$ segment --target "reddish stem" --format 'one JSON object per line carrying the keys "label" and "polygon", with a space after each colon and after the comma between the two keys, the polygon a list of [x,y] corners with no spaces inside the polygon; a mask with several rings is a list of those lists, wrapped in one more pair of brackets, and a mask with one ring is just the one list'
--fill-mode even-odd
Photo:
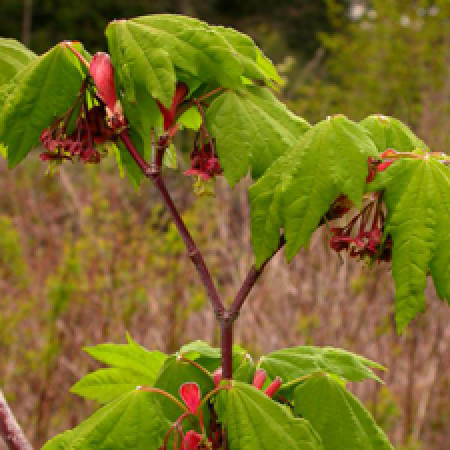
{"label": "reddish stem", "polygon": [[8,405],[2,392],[0,389],[0,435],[3,439],[9,450],[32,450],[31,446],[24,434]]}

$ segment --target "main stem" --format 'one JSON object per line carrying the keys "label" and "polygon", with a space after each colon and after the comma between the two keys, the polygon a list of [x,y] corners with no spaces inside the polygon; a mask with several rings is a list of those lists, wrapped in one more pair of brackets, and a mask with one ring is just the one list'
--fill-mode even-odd
{"label": "main stem", "polygon": [[[233,326],[242,306],[270,258],[260,268],[252,267],[237,294],[230,308],[226,308],[221,300],[210,273],[205,263],[202,255],[191,236],[169,193],[161,176],[161,163],[164,152],[169,142],[165,139],[160,140],[154,164],[148,164],[138,152],[125,129],[118,135],[130,154],[145,176],[153,181],[154,185],[158,189],[185,244],[190,258],[194,264],[204,285],[218,321],[220,325],[221,335],[222,375],[224,379],[232,379],[232,360]],[[281,238],[279,247],[274,254],[284,245],[285,241]]]}

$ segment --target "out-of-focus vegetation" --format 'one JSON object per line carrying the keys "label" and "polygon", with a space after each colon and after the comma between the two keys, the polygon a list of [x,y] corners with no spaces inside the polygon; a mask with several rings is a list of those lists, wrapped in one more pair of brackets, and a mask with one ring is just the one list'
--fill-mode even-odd
{"label": "out-of-focus vegetation", "polygon": [[[218,345],[218,336],[211,310],[181,242],[150,183],[145,183],[137,193],[128,181],[120,178],[112,155],[95,168],[68,164],[54,177],[45,176],[46,167],[35,157],[10,172],[0,157],[0,385],[36,448],[56,433],[75,425],[96,406],[68,393],[69,387],[95,365],[81,350],[83,346],[106,341],[122,342],[127,329],[136,341],[149,348],[172,351],[191,339],[203,339]],[[448,0],[299,1],[163,0],[104,0],[100,2],[49,0],[2,0],[0,7],[0,35],[22,39],[37,53],[64,39],[81,39],[91,52],[106,48],[103,30],[109,19],[159,12],[175,12],[194,15],[212,22],[233,26],[250,34],[276,62],[287,83],[280,93],[291,109],[313,123],[337,112],[357,120],[373,112],[399,117],[435,150],[449,152],[450,104],[450,4]],[[329,248],[326,228],[314,235],[309,251],[303,251],[288,267],[279,254],[270,265],[243,310],[236,329],[237,339],[256,356],[283,346],[306,344],[342,346],[388,366],[384,387],[368,381],[354,388],[401,450],[445,450],[450,442],[450,362],[448,356],[450,341],[450,310],[436,298],[428,303],[428,310],[401,336],[396,336],[393,323],[392,285],[386,265],[379,265],[370,270],[352,261],[341,262]],[[169,187],[211,268],[224,298],[231,299],[251,264],[246,179],[232,192],[218,179],[215,198],[193,196],[191,180],[167,169]],[[181,172],[187,164],[181,154],[188,138],[184,135],[177,143]]]}

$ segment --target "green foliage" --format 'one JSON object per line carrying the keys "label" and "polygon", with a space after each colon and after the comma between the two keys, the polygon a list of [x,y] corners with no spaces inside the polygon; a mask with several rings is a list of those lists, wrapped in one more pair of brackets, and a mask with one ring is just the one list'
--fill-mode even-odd
{"label": "green foliage", "polygon": [[320,437],[306,420],[294,418],[290,412],[282,406],[276,403],[254,387],[234,380],[231,387],[220,394],[218,411],[219,419],[227,428],[230,450],[248,450],[261,449],[273,450],[281,445],[285,448],[303,450],[319,450],[323,448]]}
{"label": "green foliage", "polygon": [[321,437],[323,444],[324,450],[346,450],[350,449],[373,450],[394,450],[383,432],[376,424],[368,412],[357,399],[338,382],[325,375],[318,374],[311,377],[297,387],[294,394],[294,413],[308,420]]}
{"label": "green foliage", "polygon": [[92,347],[85,347],[84,349],[89,355],[98,360],[113,367],[127,369],[147,376],[151,380],[155,380],[158,372],[167,356],[158,351],[154,351],[150,352],[136,343],[127,335],[128,344],[114,344],[108,343],[102,344]]}
{"label": "green foliage", "polygon": [[249,197],[251,212],[252,245],[257,267],[273,254],[279,243],[280,229],[284,228],[286,240],[286,257],[290,261],[302,246],[308,245],[310,237],[318,226],[321,219],[335,199],[341,194],[345,194],[355,205],[361,205],[367,173],[367,159],[378,155],[376,148],[362,127],[344,117],[338,116],[325,120],[315,125],[301,137],[295,146],[271,165],[262,178],[249,188]]}
{"label": "green foliage", "polygon": [[384,190],[384,198],[388,211],[385,233],[391,234],[393,241],[392,271],[396,286],[396,323],[400,332],[425,306],[425,297],[424,293],[428,270],[432,275],[436,289],[440,297],[450,302],[450,250],[448,244],[450,240],[450,169],[432,158],[414,159],[405,158],[392,164],[387,170],[377,175],[374,182],[369,185],[371,190]]}
{"label": "green foliage", "polygon": [[426,144],[419,139],[409,128],[397,119],[390,117],[379,115],[371,115],[360,122],[361,125],[369,131],[371,138],[375,144],[379,152],[383,153],[386,149],[391,148],[401,152],[411,152],[418,149],[427,150]]}
{"label": "green foliage", "polygon": [[139,386],[152,386],[156,377],[153,377],[146,373],[142,373],[136,372],[128,368],[109,368],[105,369],[100,369],[85,376],[81,379],[71,388],[71,392],[86,398],[92,399],[102,403],[107,403],[127,392],[134,390]]}
{"label": "green foliage", "polygon": [[251,169],[252,176],[255,180],[260,177],[276,159],[294,145],[301,135],[309,129],[307,122],[293,114],[278,101],[268,89],[254,86],[249,86],[239,91],[227,91],[214,100],[206,112],[206,123],[216,140],[216,147],[224,173],[231,186],[235,185]]}
{"label": "green foliage", "polygon": [[20,71],[31,61],[35,59],[36,55],[25,47],[25,46],[13,39],[3,38],[0,37],[0,86],[4,85]]}
{"label": "green foliage", "polygon": [[100,409],[74,429],[66,432],[52,439],[44,446],[42,450],[67,450],[116,449],[125,450],[130,448],[140,450],[157,450],[168,427],[168,423],[163,414],[154,394],[135,389],[120,396]]}
{"label": "green foliage", "polygon": [[75,56],[63,45],[58,45],[45,54],[35,59],[7,83],[2,88],[6,94],[0,105],[0,140],[8,150],[8,160],[10,168],[16,166],[38,142],[38,138],[43,130],[52,124],[55,118],[67,111],[75,99],[85,74]]}
{"label": "green foliage", "polygon": [[367,379],[371,379],[381,381],[371,368],[381,369],[384,370],[383,366],[353,353],[340,349],[329,347],[322,347],[302,346],[279,350],[262,357],[259,362],[259,366],[265,369],[271,378],[275,378],[275,376],[280,376],[284,382],[294,381],[299,378],[319,372],[337,375],[349,381],[361,381]]}

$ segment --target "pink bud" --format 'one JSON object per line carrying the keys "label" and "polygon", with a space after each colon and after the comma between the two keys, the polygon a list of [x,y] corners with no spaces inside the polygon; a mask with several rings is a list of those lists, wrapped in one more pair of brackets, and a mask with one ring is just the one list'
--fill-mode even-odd
{"label": "pink bud", "polygon": [[275,393],[277,392],[280,387],[282,383],[282,379],[281,378],[277,376],[267,388],[265,391],[265,393],[268,397],[272,398]]}
{"label": "pink bud", "polygon": [[182,384],[180,388],[180,396],[188,407],[189,411],[196,415],[200,402],[200,389],[197,383],[193,382],[187,382]]}
{"label": "pink bud", "polygon": [[253,386],[260,390],[261,390],[262,386],[263,386],[267,376],[267,374],[265,370],[260,368],[255,371],[253,382]]}
{"label": "pink bud", "polygon": [[200,434],[192,430],[189,430],[186,434],[183,440],[182,447],[183,450],[196,450],[199,445],[202,441],[204,437]]}
{"label": "pink bud", "polygon": [[114,68],[112,65],[109,54],[102,52],[98,52],[93,57],[90,63],[89,70],[97,88],[99,97],[103,100],[108,108],[113,112],[117,101],[114,76]]}
{"label": "pink bud", "polygon": [[220,367],[214,371],[213,376],[213,381],[216,388],[219,386],[220,382],[222,379],[222,368]]}

